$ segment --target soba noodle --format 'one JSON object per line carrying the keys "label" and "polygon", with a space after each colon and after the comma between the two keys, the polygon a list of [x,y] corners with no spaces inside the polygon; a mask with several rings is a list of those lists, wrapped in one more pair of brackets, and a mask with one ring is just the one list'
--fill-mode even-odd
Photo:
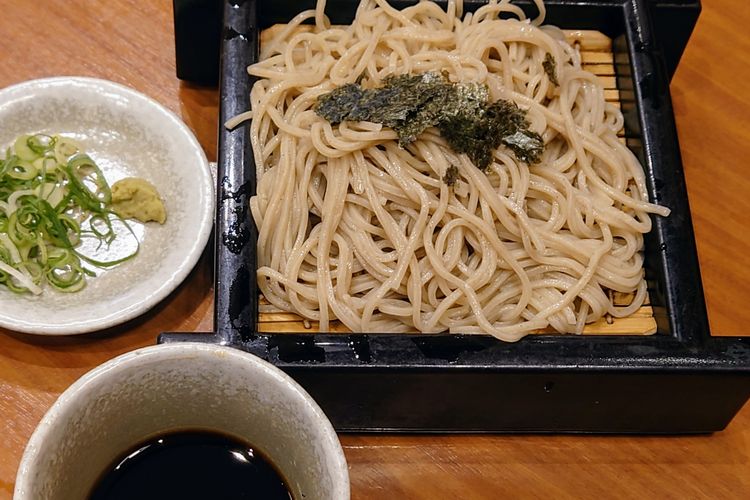
{"label": "soba noodle", "polygon": [[[539,17],[531,22],[509,1],[493,1],[463,16],[461,0],[449,1],[446,10],[427,0],[399,11],[383,0],[362,0],[352,25],[332,26],[324,13],[325,0],[319,0],[316,9],[300,13],[288,24],[273,30],[261,45],[261,60],[248,71],[259,78],[251,92],[252,110],[229,125],[251,118],[250,133],[257,171],[257,194],[249,203],[258,231],[258,286],[271,305],[320,322],[321,332],[336,318],[354,332],[449,332],[490,334],[511,342],[534,330],[551,327],[560,332],[578,332],[607,313],[617,317],[631,314],[642,305],[646,292],[642,266],[643,234],[651,230],[650,214],[669,215],[666,208],[649,203],[642,166],[616,136],[624,121],[618,109],[605,101],[603,88],[594,75],[582,69],[579,53],[565,41],[558,28],[541,26],[545,6],[538,0]],[[404,148],[399,147],[394,130],[370,122],[348,122],[333,126],[312,110],[318,97],[343,84],[360,81],[363,87],[376,87],[389,75],[447,72],[451,81],[483,83],[489,88],[490,100],[509,99],[525,110],[532,130],[542,135],[545,146],[540,164],[526,165],[501,145],[486,173],[476,168],[466,156],[454,153],[434,127]],[[609,290],[635,295],[628,307],[614,307]],[[557,86],[542,65],[549,53],[555,62]],[[451,165],[458,167],[458,179],[450,186],[441,179]]]}

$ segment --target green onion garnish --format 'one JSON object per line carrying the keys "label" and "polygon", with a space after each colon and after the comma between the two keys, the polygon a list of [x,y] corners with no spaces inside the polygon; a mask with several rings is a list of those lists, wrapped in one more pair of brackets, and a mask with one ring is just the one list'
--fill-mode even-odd
{"label": "green onion garnish", "polygon": [[0,161],[0,284],[14,292],[40,294],[45,283],[60,291],[73,292],[82,289],[86,283],[86,278],[96,275],[86,264],[100,268],[108,268],[133,258],[138,252],[137,238],[135,249],[128,255],[111,260],[103,260],[85,255],[79,250],[82,239],[91,238],[98,240],[97,248],[108,247],[118,236],[113,222],[118,221],[136,239],[129,224],[111,210],[111,190],[102,172],[92,159],[71,139],[55,135],[36,134],[20,136]]}

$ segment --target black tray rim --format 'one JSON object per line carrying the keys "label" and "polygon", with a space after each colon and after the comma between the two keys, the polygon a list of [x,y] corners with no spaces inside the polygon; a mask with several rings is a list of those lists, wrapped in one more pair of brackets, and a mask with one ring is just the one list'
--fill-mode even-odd
{"label": "black tray rim", "polygon": [[[515,343],[505,343],[490,337],[469,335],[326,334],[257,333],[257,290],[254,278],[256,230],[247,213],[247,202],[255,190],[254,165],[244,126],[230,131],[222,126],[227,119],[250,108],[248,90],[251,80],[245,70],[253,54],[257,54],[257,3],[263,0],[226,0],[221,70],[218,181],[218,200],[215,225],[215,313],[214,332],[201,335],[169,333],[160,335],[159,342],[199,341],[232,346],[248,351],[301,378],[329,373],[382,373],[495,373],[578,374],[725,375],[744,381],[735,387],[737,401],[744,403],[750,394],[750,337],[713,337],[710,332],[668,84],[669,80],[651,25],[648,0],[547,0],[547,8],[570,5],[621,9],[626,22],[631,88],[641,134],[650,199],[669,206],[679,221],[655,217],[653,230],[660,245],[646,257],[664,270],[663,293],[668,304],[668,334],[645,336],[592,336],[530,335]],[[375,426],[366,424],[336,424],[338,428],[361,430],[404,430],[402,425]],[[574,431],[625,431],[592,425]],[[696,0],[673,1],[677,6],[701,6]],[[560,431],[560,426],[536,427],[536,431]],[[482,0],[465,0],[465,4],[480,4]],[[462,425],[438,430],[462,430]]]}

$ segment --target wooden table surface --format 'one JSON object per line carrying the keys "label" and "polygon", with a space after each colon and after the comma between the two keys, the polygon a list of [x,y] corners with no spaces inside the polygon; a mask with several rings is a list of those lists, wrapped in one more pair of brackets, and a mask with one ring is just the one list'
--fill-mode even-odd
{"label": "wooden table surface", "polygon": [[[750,491],[750,405],[746,405],[725,431],[709,436],[675,437],[518,436],[422,436],[346,435],[341,438],[350,467],[353,498],[499,498],[503,497],[740,498]],[[704,10],[671,86],[712,332],[718,335],[743,335],[750,331],[750,142],[750,3],[740,0],[704,0]],[[178,114],[196,134],[211,160],[216,158],[217,90],[183,85],[175,78],[172,9],[170,0],[67,0],[63,2],[4,0],[0,6],[0,87],[39,77],[62,75],[96,76],[125,84],[151,96]],[[11,498],[18,464],[27,441],[42,416],[62,391],[91,368],[126,351],[153,344],[161,331],[210,331],[212,322],[213,300],[211,257],[208,251],[182,286],[146,316],[106,332],[71,338],[43,338],[0,330],[0,498]]]}

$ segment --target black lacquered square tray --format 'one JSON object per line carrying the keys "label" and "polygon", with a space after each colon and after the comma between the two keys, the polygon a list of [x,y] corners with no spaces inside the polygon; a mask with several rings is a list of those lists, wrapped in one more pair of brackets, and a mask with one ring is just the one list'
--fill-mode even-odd
{"label": "black lacquered square tray", "polygon": [[[650,199],[673,210],[669,218],[654,218],[653,230],[645,236],[645,264],[656,334],[647,336],[619,335],[596,336],[530,335],[511,345],[486,336],[311,333],[259,333],[258,292],[255,278],[257,233],[248,211],[248,201],[255,191],[255,166],[246,128],[219,129],[218,205],[215,229],[216,259],[215,331],[210,334],[162,334],[160,342],[197,340],[231,345],[252,353],[284,369],[306,388],[340,431],[694,433],[722,430],[750,396],[750,339],[710,336],[668,83],[701,9],[698,1],[649,2],[642,0],[549,0],[545,22],[566,29],[599,30],[612,39],[615,79],[625,120],[627,144],[644,164]],[[249,91],[253,81],[245,69],[257,58],[260,31],[314,5],[314,1],[229,0],[225,3],[221,45],[220,123],[250,108]],[[352,20],[357,0],[329,0],[326,12],[334,24]],[[464,0],[465,11],[476,9],[484,1]],[[392,1],[399,9],[414,2]],[[531,10],[530,2],[517,2]]]}

